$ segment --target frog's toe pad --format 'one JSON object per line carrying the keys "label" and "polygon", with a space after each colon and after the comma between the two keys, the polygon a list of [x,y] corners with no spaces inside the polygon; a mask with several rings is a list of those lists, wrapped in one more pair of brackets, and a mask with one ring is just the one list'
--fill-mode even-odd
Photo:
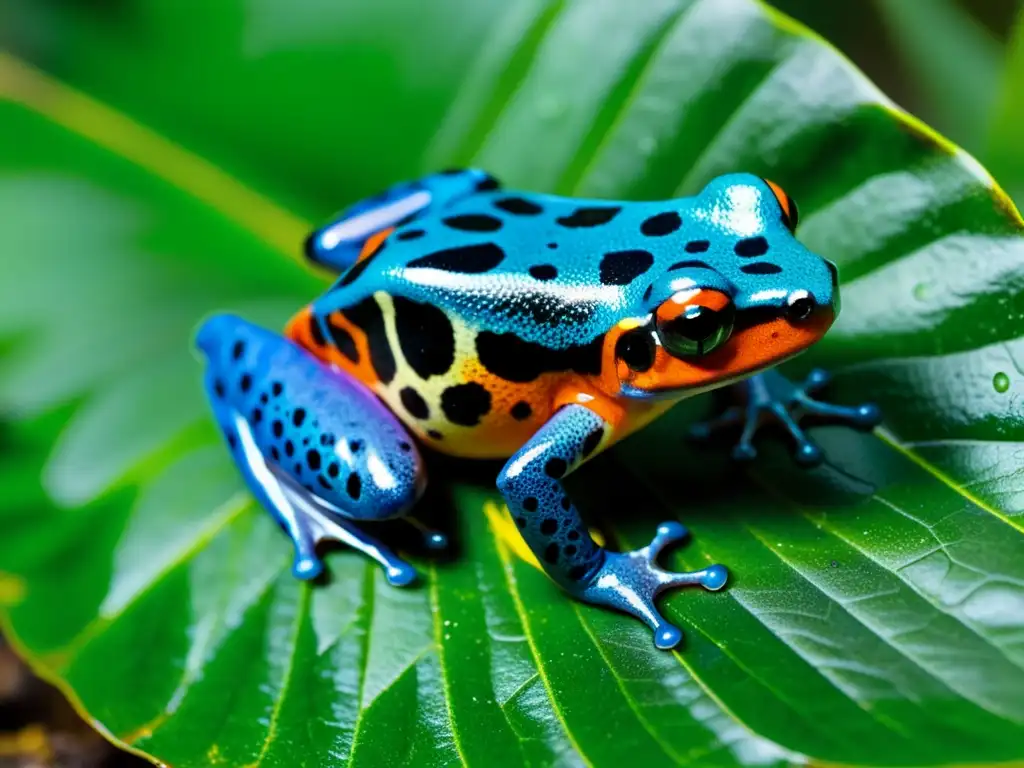
{"label": "frog's toe pad", "polygon": [[431,531],[425,536],[424,541],[427,548],[433,551],[442,551],[447,549],[449,545],[448,537],[443,533],[436,531]]}
{"label": "frog's toe pad", "polygon": [[670,650],[676,647],[683,639],[683,633],[679,628],[673,625],[665,623],[659,628],[655,630],[654,637],[654,642],[656,647],[661,650]]}
{"label": "frog's toe pad", "polygon": [[390,585],[401,587],[408,586],[417,580],[418,574],[414,567],[402,561],[396,561],[385,568],[385,575],[386,579]]}
{"label": "frog's toe pad", "polygon": [[795,452],[795,458],[798,463],[804,466],[815,466],[821,463],[824,459],[824,455],[821,449],[814,443],[807,441],[799,443]]}
{"label": "frog's toe pad", "polygon": [[710,591],[717,591],[723,588],[728,580],[728,571],[724,566],[716,564],[711,566],[704,570],[704,575],[701,582],[704,587]]}
{"label": "frog's toe pad", "polygon": [[293,563],[292,572],[294,577],[301,580],[311,580],[316,578],[323,572],[324,566],[321,560],[315,556],[310,555],[296,557]]}
{"label": "frog's toe pad", "polygon": [[638,550],[621,553],[608,552],[602,565],[578,596],[585,601],[614,608],[636,617],[648,625],[654,633],[654,644],[660,649],[672,649],[682,641],[682,631],[664,619],[655,606],[655,600],[661,592],[686,586],[698,585],[714,592],[724,587],[728,579],[727,568],[716,564],[695,572],[674,572],[661,569],[655,561],[666,547],[688,536],[688,530],[678,522],[670,521],[660,525],[650,544]]}

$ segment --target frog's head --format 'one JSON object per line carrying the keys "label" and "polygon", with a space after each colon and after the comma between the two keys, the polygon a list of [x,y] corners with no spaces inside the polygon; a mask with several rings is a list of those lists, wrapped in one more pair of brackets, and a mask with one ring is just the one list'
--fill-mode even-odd
{"label": "frog's head", "polygon": [[613,368],[620,392],[631,397],[675,396],[696,393],[726,384],[777,364],[805,350],[822,337],[834,321],[839,309],[837,270],[833,264],[806,249],[794,236],[798,215],[796,205],[778,185],[749,174],[733,174],[715,179],[696,197],[675,202],[684,226],[679,230],[678,259],[656,276],[636,314],[625,318],[607,335],[605,350],[606,371]]}

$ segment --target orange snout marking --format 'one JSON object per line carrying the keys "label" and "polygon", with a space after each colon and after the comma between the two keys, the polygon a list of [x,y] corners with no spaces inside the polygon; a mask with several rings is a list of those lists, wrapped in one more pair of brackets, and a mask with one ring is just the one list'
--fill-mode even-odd
{"label": "orange snout marking", "polygon": [[743,375],[780,362],[801,352],[822,338],[835,319],[831,308],[823,307],[816,310],[813,316],[800,323],[793,323],[783,317],[734,332],[729,341],[719,349],[695,361],[693,367],[713,380],[722,377],[731,378]]}
{"label": "orange snout marking", "polygon": [[394,231],[394,227],[389,227],[374,234],[367,238],[361,251],[356,263],[368,258],[372,253],[374,253],[387,237]]}
{"label": "orange snout marking", "polygon": [[[736,330],[724,344],[706,355],[686,359],[673,356],[661,344],[655,347],[654,362],[647,371],[632,370],[623,360],[615,358],[615,349],[619,337],[635,328],[637,324],[621,323],[607,335],[604,349],[602,389],[609,390],[613,377],[635,389],[652,393],[705,388],[753,373],[781,362],[801,352],[822,338],[834,320],[834,311],[828,307],[818,307],[809,319],[796,323],[781,317],[749,327]],[[663,309],[667,320],[681,313],[685,307],[681,305],[678,310],[662,305],[659,316]],[[701,303],[710,308],[718,308],[705,301],[703,295]]]}

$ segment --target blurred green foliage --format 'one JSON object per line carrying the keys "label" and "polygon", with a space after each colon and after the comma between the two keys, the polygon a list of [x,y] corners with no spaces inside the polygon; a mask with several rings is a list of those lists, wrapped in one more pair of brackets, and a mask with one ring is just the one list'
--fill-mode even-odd
{"label": "blurred green foliage", "polygon": [[815,0],[779,0],[772,4],[802,20],[848,54],[888,95],[975,155],[1020,203],[1024,196],[1024,47],[1020,41],[1024,19],[1020,0],[841,0],[832,3]]}

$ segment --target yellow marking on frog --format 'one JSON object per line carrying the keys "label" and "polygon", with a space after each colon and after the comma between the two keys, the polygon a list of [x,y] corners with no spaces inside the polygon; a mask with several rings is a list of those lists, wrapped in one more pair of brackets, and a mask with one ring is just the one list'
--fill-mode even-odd
{"label": "yellow marking on frog", "polygon": [[[444,374],[431,376],[425,380],[414,371],[403,355],[395,323],[394,300],[385,292],[375,292],[374,297],[383,314],[385,335],[395,361],[395,374],[390,384],[377,383],[375,390],[393,413],[417,436],[440,451],[455,455],[477,456],[481,446],[481,426],[465,426],[454,424],[445,417],[441,405],[441,395],[448,387],[464,383],[469,380],[467,373],[476,364],[475,351],[476,332],[456,316],[449,317],[454,336],[454,357],[452,367]],[[404,387],[410,387],[425,401],[429,409],[429,418],[418,419],[410,415],[402,403],[400,393]],[[435,430],[444,436],[442,440],[436,442],[427,434],[429,430]]]}
{"label": "yellow marking on frog", "polygon": [[0,605],[8,607],[12,607],[20,603],[24,598],[27,590],[25,581],[21,578],[10,574],[4,574],[0,573]]}
{"label": "yellow marking on frog", "polygon": [[642,326],[644,322],[639,318],[626,318],[621,320],[617,324],[618,328],[625,332]]}
{"label": "yellow marking on frog", "polygon": [[[524,562],[542,571],[541,565],[526,543],[513,521],[508,509],[507,505],[488,500],[484,502],[484,512],[493,533],[508,549]],[[603,535],[598,530],[590,529],[590,534],[596,543],[603,547],[605,542]]]}

